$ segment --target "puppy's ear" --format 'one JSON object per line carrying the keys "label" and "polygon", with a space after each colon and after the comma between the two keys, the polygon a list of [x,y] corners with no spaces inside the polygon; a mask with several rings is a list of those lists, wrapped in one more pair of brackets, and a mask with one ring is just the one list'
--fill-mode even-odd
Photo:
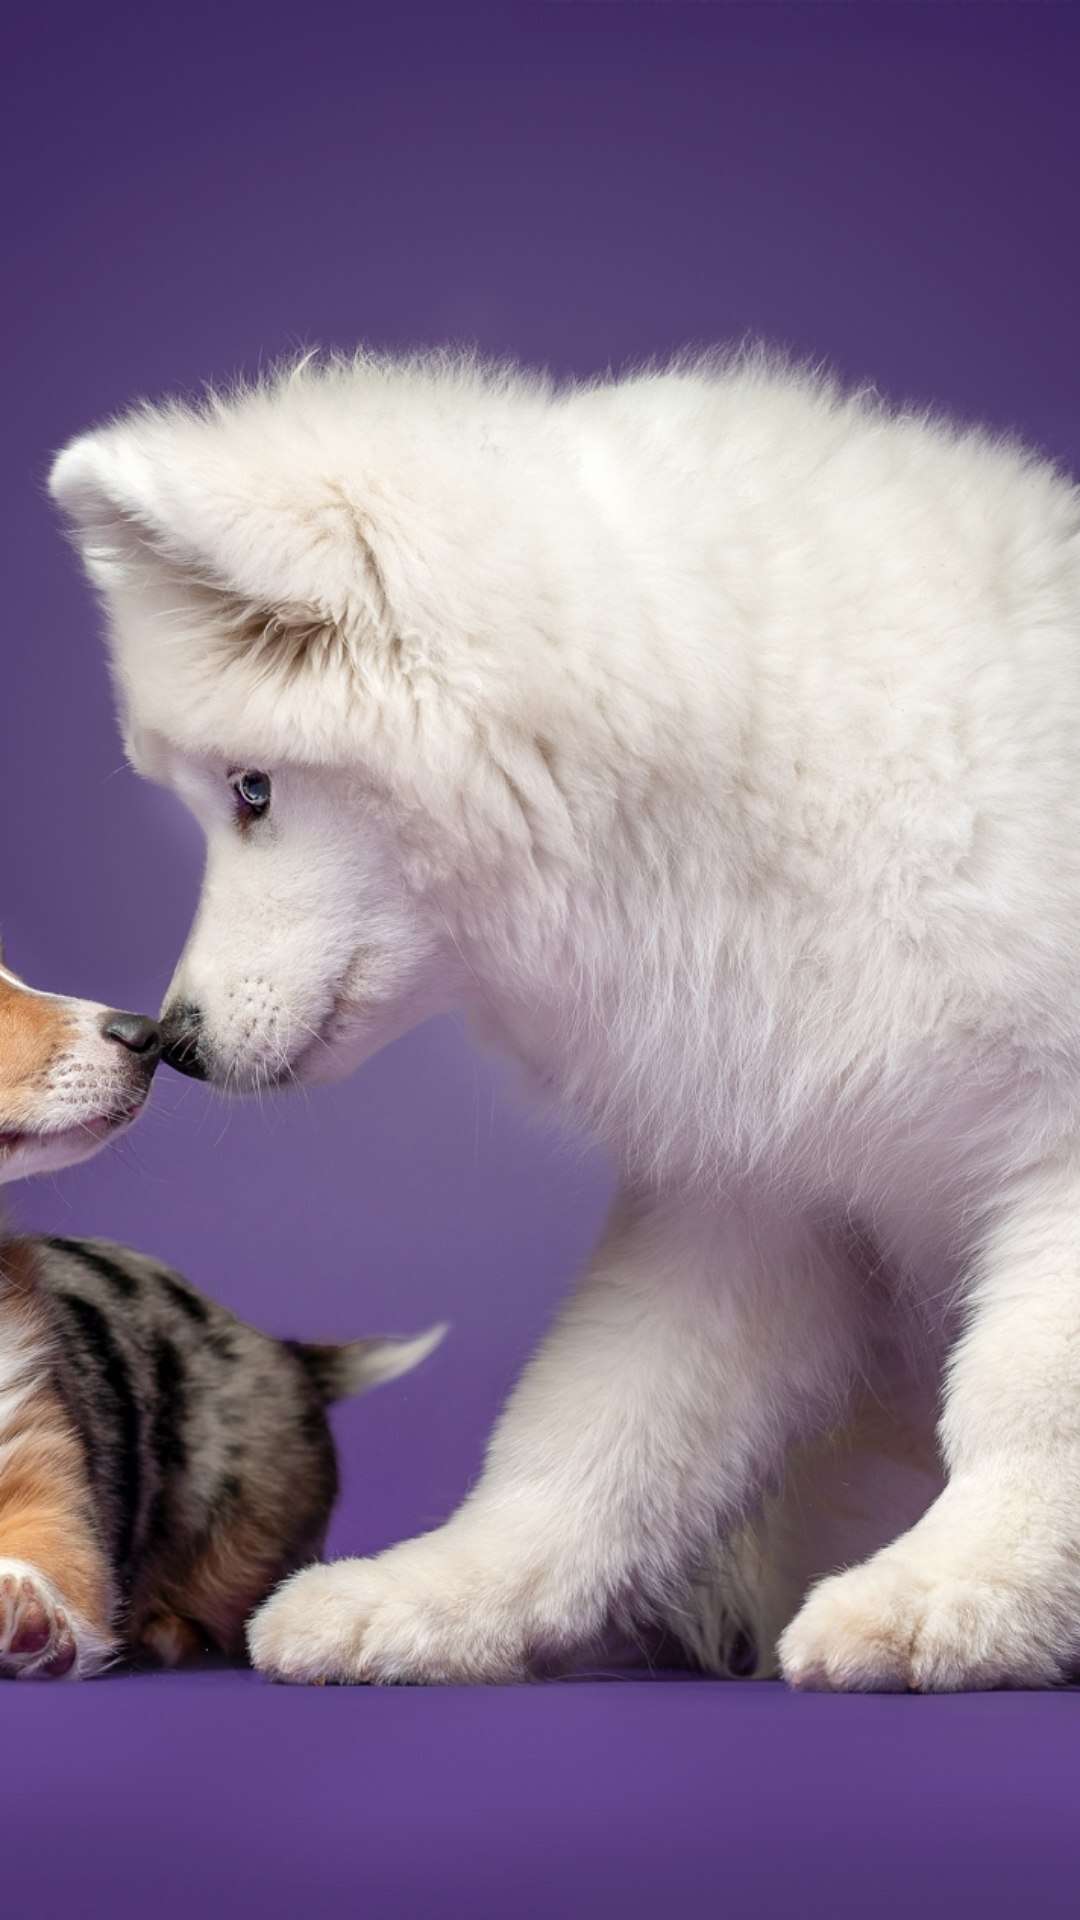
{"label": "puppy's ear", "polygon": [[[55,460],[49,483],[106,610],[107,638],[125,727],[161,734],[192,753],[251,754],[250,764],[340,751],[358,690],[402,682],[390,595],[400,596],[403,568],[395,561],[385,507],[379,504],[378,550],[366,503],[378,499],[332,406],[312,414],[300,378],[196,409],[147,408],[72,442]],[[304,686],[304,700],[284,698]]]}
{"label": "puppy's ear", "polygon": [[49,477],[49,491],[63,513],[93,581],[104,590],[157,555],[163,559],[170,542],[169,515],[159,498],[152,463],[140,458],[136,444],[115,431],[85,435],[69,443],[55,459]]}
{"label": "puppy's ear", "polygon": [[[320,464],[317,448],[289,446],[259,418],[230,418],[224,409],[207,408],[202,414],[175,409],[150,410],[72,441],[56,458],[49,479],[50,491],[67,519],[90,576],[105,595],[163,580],[226,598],[226,624],[238,633],[287,636],[296,625],[311,631],[357,614],[369,621],[386,618],[385,588],[370,528],[334,472]],[[241,604],[249,617],[237,619],[236,606]]]}

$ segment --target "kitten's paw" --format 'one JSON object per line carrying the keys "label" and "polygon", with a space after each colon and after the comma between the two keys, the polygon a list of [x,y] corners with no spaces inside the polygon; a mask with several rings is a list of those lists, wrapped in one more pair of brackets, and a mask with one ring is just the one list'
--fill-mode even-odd
{"label": "kitten's paw", "polygon": [[72,1623],[54,1588],[31,1565],[0,1559],[0,1676],[20,1678],[63,1678],[76,1673],[79,1649]]}
{"label": "kitten's paw", "polygon": [[0,1557],[0,1677],[23,1679],[57,1679],[87,1677],[101,1670],[114,1655],[115,1644],[112,1638],[82,1617],[67,1603],[55,1584],[31,1563]]}

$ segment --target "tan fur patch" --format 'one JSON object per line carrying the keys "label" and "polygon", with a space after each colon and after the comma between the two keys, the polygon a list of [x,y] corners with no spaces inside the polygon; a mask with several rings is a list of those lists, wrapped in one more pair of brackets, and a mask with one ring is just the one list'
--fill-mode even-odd
{"label": "tan fur patch", "polygon": [[15,1298],[30,1312],[43,1341],[47,1340],[47,1326],[40,1304],[35,1304],[38,1281],[33,1247],[27,1242],[16,1240],[3,1240],[0,1244],[0,1303]]}
{"label": "tan fur patch", "polygon": [[[109,1631],[112,1596],[111,1571],[93,1525],[93,1502],[81,1446],[55,1386],[46,1375],[23,1396],[0,1431],[0,1556],[22,1561],[39,1569],[75,1611],[104,1638]],[[43,1357],[48,1351],[49,1331],[34,1295],[33,1253],[25,1246],[3,1247],[0,1295],[0,1338],[5,1318],[21,1344],[39,1333]]]}
{"label": "tan fur patch", "polygon": [[162,1611],[153,1614],[146,1619],[138,1634],[138,1647],[164,1667],[171,1668],[196,1658],[206,1650],[204,1641],[192,1623],[177,1615]]}
{"label": "tan fur patch", "polygon": [[39,1092],[48,1070],[69,1039],[72,1027],[71,1014],[65,1002],[36,994],[0,971],[0,1127],[15,1128],[29,1116],[33,1098]]}
{"label": "tan fur patch", "polygon": [[244,1649],[243,1629],[248,1618],[281,1573],[280,1524],[269,1514],[261,1515],[249,1509],[236,1514],[213,1535],[208,1546],[182,1581],[175,1583],[162,1598],[166,1606],[174,1606],[180,1614],[203,1625],[218,1647],[225,1653],[238,1654]]}

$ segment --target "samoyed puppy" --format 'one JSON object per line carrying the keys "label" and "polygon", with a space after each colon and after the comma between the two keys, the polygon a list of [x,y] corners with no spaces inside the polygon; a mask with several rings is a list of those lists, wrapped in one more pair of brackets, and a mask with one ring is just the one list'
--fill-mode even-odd
{"label": "samoyed puppy", "polygon": [[209,841],[205,891],[164,1011],[172,1063],[231,1091],[339,1077],[424,1016],[457,1006],[571,1122],[605,1142],[621,1168],[621,1196],[589,1272],[502,1414],[481,1480],[448,1524],[375,1558],[312,1568],[289,1581],[253,1619],[250,1648],[265,1672],[295,1680],[497,1682],[565,1665],[619,1630],[668,1619],[708,1665],[782,1673],[802,1688],[935,1690],[1058,1682],[1080,1652],[1080,494],[1053,466],[1015,444],[909,412],[751,354],[570,387],[450,355],[397,360],[361,354],[190,405],[145,406],[67,446],[51,482],[103,602],[126,739],[134,765],[188,802]]}

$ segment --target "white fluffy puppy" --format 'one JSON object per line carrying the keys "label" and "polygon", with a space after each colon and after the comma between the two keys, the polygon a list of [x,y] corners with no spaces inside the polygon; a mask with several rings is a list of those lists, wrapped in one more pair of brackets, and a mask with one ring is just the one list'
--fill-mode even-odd
{"label": "white fluffy puppy", "polygon": [[[192,406],[147,407],[68,446],[51,478],[103,600],[132,760],[189,802],[210,842],[204,898],[170,996],[173,1060],[230,1089],[343,1074],[422,1016],[455,1004],[619,1158],[623,1196],[585,1282],[510,1400],[478,1486],[446,1526],[370,1561],[346,1561],[297,1576],[255,1617],[250,1644],[266,1671],[295,1679],[494,1681],[568,1661],[616,1624],[674,1614],[703,1655],[720,1663],[727,1605],[789,1676],[799,1686],[940,1689],[1058,1681],[1080,1649],[1080,499],[1044,460],[750,357],[568,389],[457,358],[357,358]],[[811,1576],[866,1551],[870,1557],[815,1586],[797,1612]],[[932,1413],[943,1380],[939,1482]]]}

